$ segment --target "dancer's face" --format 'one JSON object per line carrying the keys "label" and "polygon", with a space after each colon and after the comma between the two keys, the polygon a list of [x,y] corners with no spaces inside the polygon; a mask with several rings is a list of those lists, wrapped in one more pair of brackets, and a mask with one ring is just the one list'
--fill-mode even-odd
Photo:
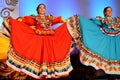
{"label": "dancer's face", "polygon": [[38,13],[41,15],[45,15],[46,11],[46,9],[45,5],[40,5],[38,9]]}
{"label": "dancer's face", "polygon": [[111,17],[112,15],[112,9],[111,8],[107,8],[105,12],[104,13],[105,17]]}

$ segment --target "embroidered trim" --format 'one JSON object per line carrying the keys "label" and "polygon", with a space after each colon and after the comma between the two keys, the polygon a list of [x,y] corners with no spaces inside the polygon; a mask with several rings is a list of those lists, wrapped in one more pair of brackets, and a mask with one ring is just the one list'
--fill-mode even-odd
{"label": "embroidered trim", "polygon": [[[118,17],[116,17],[113,19],[111,16],[109,20],[109,18],[103,18],[99,16],[96,18],[101,21],[103,23],[108,25],[108,28],[113,28],[111,29],[117,30],[120,26],[120,18]],[[116,22],[114,22],[114,20],[115,18],[116,20]]]}
{"label": "embroidered trim", "polygon": [[80,32],[79,21],[79,16],[78,15],[74,15],[74,16],[69,18],[67,21],[67,27],[69,32],[77,44],[78,42],[79,44],[79,42],[81,39],[80,33],[79,30]]}
{"label": "embroidered trim", "polygon": [[36,29],[35,32],[36,34],[41,35],[54,35],[55,34],[55,30],[52,29],[48,30],[42,30]]}
{"label": "embroidered trim", "polygon": [[120,30],[119,30],[115,32],[109,32],[102,27],[101,26],[100,30],[107,35],[112,36],[118,36],[120,34]]}

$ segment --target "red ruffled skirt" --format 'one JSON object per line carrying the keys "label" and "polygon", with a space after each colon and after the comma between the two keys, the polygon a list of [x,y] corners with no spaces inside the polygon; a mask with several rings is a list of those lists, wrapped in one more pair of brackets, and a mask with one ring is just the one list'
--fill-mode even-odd
{"label": "red ruffled skirt", "polygon": [[9,66],[18,71],[22,71],[27,74],[34,77],[34,78],[38,78],[38,79],[43,76],[50,78],[53,77],[53,78],[57,76],[62,76],[68,74],[72,69],[72,67],[70,61],[70,50],[72,39],[70,35],[66,26],[66,23],[64,23],[55,30],[55,34],[54,35],[46,36],[48,35],[44,36],[36,34],[34,30],[30,28],[31,27],[27,25],[22,22],[20,22],[11,18],[10,18],[11,32],[11,47],[9,51],[8,56],[7,62],[8,66]]}

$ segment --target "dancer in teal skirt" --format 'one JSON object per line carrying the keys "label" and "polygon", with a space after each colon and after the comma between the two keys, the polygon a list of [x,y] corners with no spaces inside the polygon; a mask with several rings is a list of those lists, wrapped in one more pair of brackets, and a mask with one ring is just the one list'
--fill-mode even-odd
{"label": "dancer in teal skirt", "polygon": [[120,18],[118,17],[112,17],[112,8],[110,7],[106,7],[103,12],[105,17],[103,18],[99,16],[98,16],[94,19],[88,19],[82,16],[76,15],[72,17],[70,17],[67,21],[67,26],[70,33],[73,38],[74,39],[78,49],[80,50],[80,57],[79,55],[80,60],[83,64],[89,66],[93,66],[96,70],[101,69],[105,71],[105,73],[110,74],[120,74]]}

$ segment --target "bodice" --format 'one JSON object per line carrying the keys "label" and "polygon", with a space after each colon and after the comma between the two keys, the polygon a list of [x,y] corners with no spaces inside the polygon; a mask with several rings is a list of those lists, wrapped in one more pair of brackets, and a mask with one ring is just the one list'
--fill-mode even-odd
{"label": "bodice", "polygon": [[119,17],[111,18],[113,17],[101,18],[99,15],[96,19],[100,22],[99,27],[100,25],[100,30],[101,28],[102,32],[109,35],[110,33],[110,36],[115,36],[119,34],[120,34],[120,18]]}

